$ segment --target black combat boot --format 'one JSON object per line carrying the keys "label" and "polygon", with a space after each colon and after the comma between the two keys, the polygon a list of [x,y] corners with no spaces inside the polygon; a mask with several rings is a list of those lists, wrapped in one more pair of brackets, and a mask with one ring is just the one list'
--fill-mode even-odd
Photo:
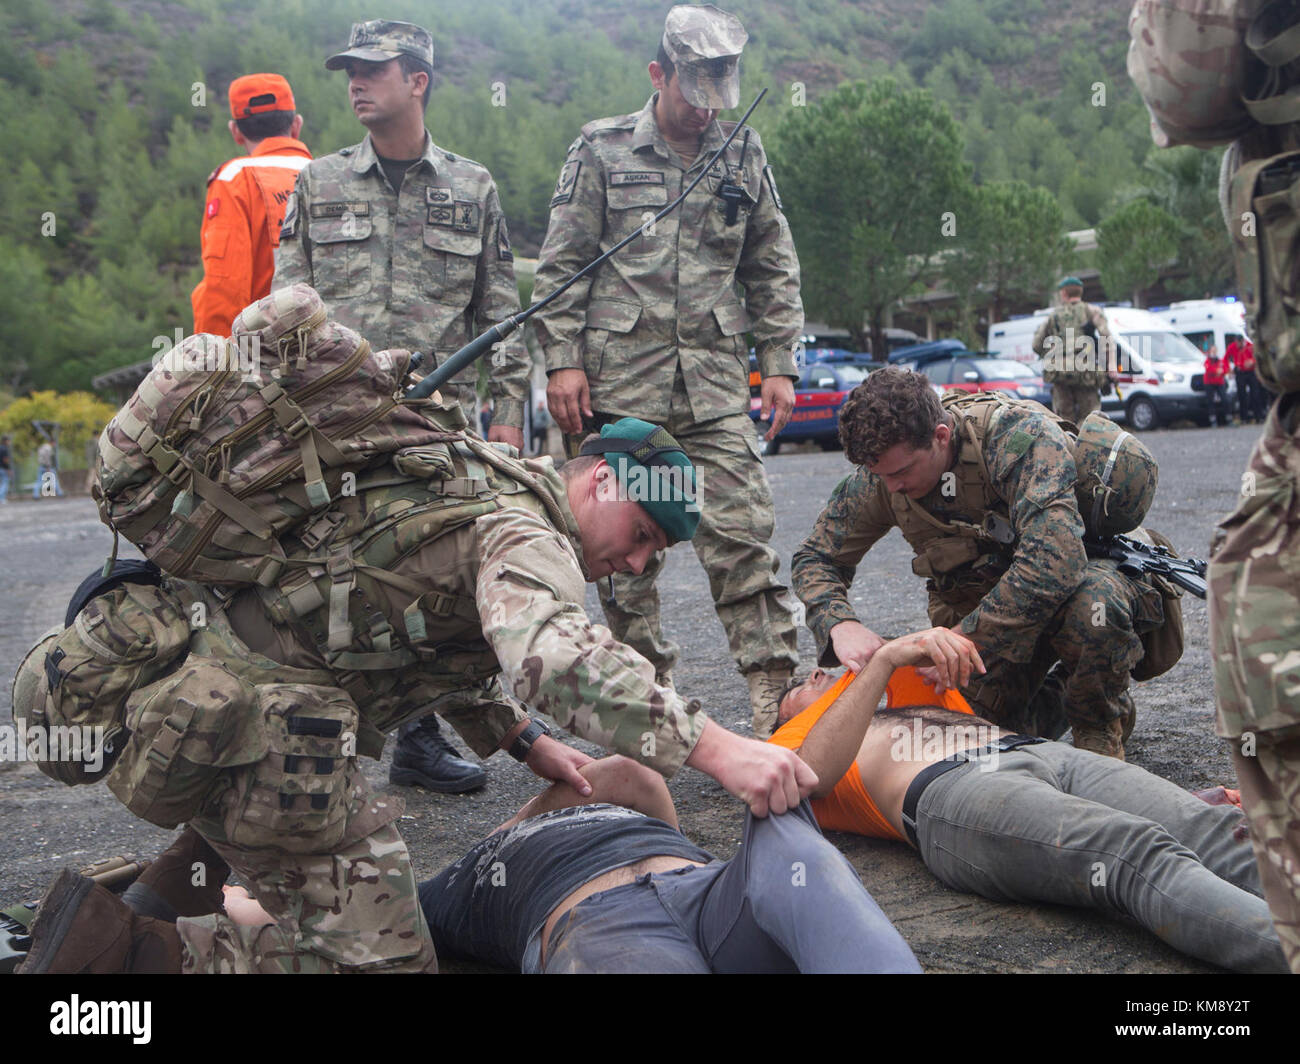
{"label": "black combat boot", "polygon": [[487,776],[483,768],[461,757],[442,734],[437,717],[432,713],[419,720],[402,725],[398,733],[398,741],[390,771],[389,782],[399,785],[419,785],[433,791],[444,793],[462,793],[485,786]]}
{"label": "black combat boot", "polygon": [[121,899],[138,914],[174,922],[178,917],[196,917],[223,911],[222,887],[230,873],[230,867],[197,832],[187,826],[169,848],[152,862],[136,882],[129,886]]}

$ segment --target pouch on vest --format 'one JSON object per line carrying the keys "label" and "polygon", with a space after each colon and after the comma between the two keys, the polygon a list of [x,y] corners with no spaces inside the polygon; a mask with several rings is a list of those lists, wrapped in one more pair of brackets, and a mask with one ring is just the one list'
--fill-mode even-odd
{"label": "pouch on vest", "polygon": [[[1158,575],[1148,574],[1145,579],[1158,593],[1164,616],[1160,623],[1137,633],[1142,643],[1144,652],[1143,658],[1129,671],[1134,680],[1145,681],[1167,672],[1180,660],[1184,649],[1184,630],[1181,604],[1182,590]],[[1151,529],[1137,529],[1132,533],[1139,538],[1148,538],[1154,545],[1164,547],[1176,554],[1172,543],[1165,536]],[[1143,627],[1141,617],[1134,617],[1135,629]]]}
{"label": "pouch on vest", "polygon": [[43,773],[66,784],[93,783],[109,771],[126,741],[126,703],[132,692],[170,671],[186,654],[191,627],[182,603],[163,587],[147,584],[124,583],[86,603],[68,627],[47,632],[24,659],[15,678],[13,713],[28,738],[28,755]]}
{"label": "pouch on vest", "polygon": [[356,749],[359,714],[354,702],[342,689],[302,684],[265,684],[257,688],[255,713],[266,742],[266,754],[253,767],[236,775],[233,792],[223,806],[223,827],[230,843],[247,849],[274,849],[291,853],[329,853],[340,843],[346,831],[349,811],[356,791]]}
{"label": "pouch on vest", "polygon": [[127,702],[126,721],[131,736],[107,783],[109,788],[135,815],[167,829],[200,815],[230,783],[224,770],[260,760],[267,749],[267,738],[254,709],[253,689],[216,660],[191,655],[175,673],[135,692]]}
{"label": "pouch on vest", "polygon": [[1244,164],[1232,178],[1229,195],[1232,224],[1230,230],[1237,266],[1240,296],[1247,309],[1247,328],[1256,339],[1255,353],[1258,378],[1272,391],[1284,393],[1300,390],[1300,251],[1300,152],[1288,152]]}

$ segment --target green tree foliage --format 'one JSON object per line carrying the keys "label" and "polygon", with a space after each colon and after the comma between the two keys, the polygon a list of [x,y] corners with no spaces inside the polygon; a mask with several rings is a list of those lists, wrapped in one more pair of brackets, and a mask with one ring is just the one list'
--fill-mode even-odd
{"label": "green tree foliage", "polygon": [[956,296],[960,310],[960,328],[969,343],[977,343],[971,313],[975,308],[988,306],[990,321],[1002,320],[1010,302],[1044,299],[1049,279],[1056,275],[1073,247],[1064,236],[1064,214],[1058,202],[1045,190],[1016,181],[991,183],[974,189],[967,212],[959,216],[953,250],[942,259],[942,275]]}
{"label": "green tree foliage", "polygon": [[873,351],[885,351],[886,312],[894,302],[911,291],[938,254],[951,246],[943,228],[962,215],[970,193],[969,166],[963,162],[960,130],[948,111],[924,90],[905,90],[890,78],[846,85],[814,106],[790,112],[779,129],[777,155],[788,173],[797,161],[801,175],[786,194],[786,208],[804,269],[803,298],[808,314],[849,330],[856,344],[863,347],[863,321],[870,322]]}
{"label": "green tree foliage", "polygon": [[59,425],[58,438],[61,468],[85,468],[85,444],[96,438],[116,412],[116,408],[88,392],[61,394],[51,391],[41,391],[11,402],[0,411],[0,434],[11,433],[15,450],[20,454],[34,452],[44,438],[33,427],[33,421],[55,422]]}
{"label": "green tree foliage", "polygon": [[1138,307],[1144,306],[1143,292],[1158,280],[1161,269],[1169,264],[1177,250],[1180,231],[1178,220],[1162,208],[1139,198],[1124,205],[1103,221],[1097,232],[1099,264],[1103,286],[1112,298],[1127,297]]}

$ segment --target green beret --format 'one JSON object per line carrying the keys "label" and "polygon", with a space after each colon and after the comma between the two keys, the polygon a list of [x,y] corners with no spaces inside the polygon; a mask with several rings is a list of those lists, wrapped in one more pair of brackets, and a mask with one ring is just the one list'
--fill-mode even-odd
{"label": "green beret", "polygon": [[675,439],[664,429],[639,419],[627,417],[601,427],[600,440],[592,440],[582,446],[580,455],[600,454],[614,470],[620,487],[621,497],[639,503],[667,535],[670,544],[694,538],[700,519],[694,466]]}
{"label": "green beret", "polygon": [[1068,286],[1077,286],[1081,288],[1083,287],[1083,282],[1075,276],[1067,276],[1060,281],[1058,285],[1058,290]]}

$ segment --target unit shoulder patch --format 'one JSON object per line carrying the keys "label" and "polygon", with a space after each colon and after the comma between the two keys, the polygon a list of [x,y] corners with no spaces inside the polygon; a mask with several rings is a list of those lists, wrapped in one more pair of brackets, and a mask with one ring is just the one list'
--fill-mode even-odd
{"label": "unit shoulder patch", "polygon": [[579,173],[582,165],[580,160],[572,159],[566,161],[560,172],[550,205],[553,208],[558,205],[570,202],[574,193]]}

